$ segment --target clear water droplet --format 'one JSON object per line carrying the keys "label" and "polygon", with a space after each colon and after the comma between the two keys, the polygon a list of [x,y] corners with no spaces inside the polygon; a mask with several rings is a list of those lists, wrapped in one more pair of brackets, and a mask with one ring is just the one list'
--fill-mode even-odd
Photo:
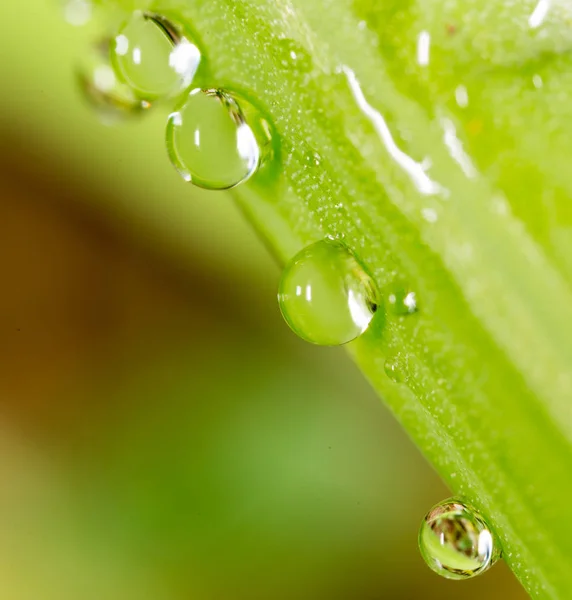
{"label": "clear water droplet", "polygon": [[409,378],[409,365],[407,356],[406,356],[401,353],[395,355],[387,358],[384,365],[384,369],[387,376],[393,381],[397,383],[406,383]]}
{"label": "clear water droplet", "polygon": [[270,124],[251,103],[228,91],[217,89],[193,89],[184,103],[169,117],[166,136],[167,147],[171,161],[184,179],[200,187],[216,190],[229,189],[249,179],[270,156],[272,136]]}
{"label": "clear water droplet", "polygon": [[106,124],[112,124],[130,115],[142,114],[151,105],[137,97],[131,88],[119,80],[109,60],[109,40],[105,39],[90,47],[76,71],[77,80],[83,95],[96,112],[101,120]]}
{"label": "clear water droplet", "polygon": [[476,510],[457,499],[449,499],[438,504],[432,508],[423,520],[419,535],[419,545],[422,556],[431,569],[445,578],[458,580],[471,578],[482,573],[492,566],[501,556],[500,543],[483,518]]}
{"label": "clear water droplet", "polygon": [[148,12],[136,11],[121,28],[111,44],[111,52],[112,62],[119,77],[132,88],[139,97],[149,101],[176,96],[190,87],[201,60],[201,52],[190,36],[184,33],[183,27],[158,14]]}
{"label": "clear water droplet", "polygon": [[391,285],[388,290],[387,299],[387,304],[390,311],[396,315],[408,315],[413,314],[418,311],[418,303],[416,293],[409,288],[406,284],[399,282]]}
{"label": "clear water droplet", "polygon": [[313,66],[312,58],[306,49],[294,39],[288,38],[280,38],[274,41],[271,51],[275,56],[279,65],[289,71],[293,77],[308,73],[312,70]]}
{"label": "clear water droplet", "polygon": [[374,281],[360,261],[342,242],[330,239],[326,239],[306,247],[292,259],[285,269],[280,282],[278,297],[280,309],[284,318],[293,331],[307,341],[321,345],[340,345],[354,340],[366,331],[377,309],[378,295]]}

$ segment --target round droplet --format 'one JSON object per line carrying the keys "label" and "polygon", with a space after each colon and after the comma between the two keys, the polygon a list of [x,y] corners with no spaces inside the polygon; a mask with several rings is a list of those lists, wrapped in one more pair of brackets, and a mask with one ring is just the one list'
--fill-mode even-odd
{"label": "round droplet", "polygon": [[200,63],[201,54],[197,45],[184,34],[182,28],[164,17],[153,13],[136,11],[120,30],[111,44],[111,57],[118,75],[139,97],[149,101],[177,95],[190,86]]}
{"label": "round droplet", "polygon": [[387,300],[388,307],[393,314],[400,315],[408,315],[417,312],[418,306],[416,293],[409,288],[406,284],[400,283],[395,283],[388,289]]}
{"label": "round droplet", "polygon": [[183,105],[169,116],[167,128],[167,147],[171,161],[184,179],[200,187],[219,190],[231,188],[249,179],[269,156],[271,145],[271,134],[270,125],[249,102],[227,91],[216,89],[193,89]]}
{"label": "round droplet", "polygon": [[397,383],[406,383],[409,378],[409,366],[407,357],[399,353],[388,358],[385,362],[384,369],[387,376],[393,381]]}
{"label": "round droplet", "polygon": [[147,102],[142,100],[135,95],[131,88],[119,80],[109,61],[109,40],[103,40],[90,48],[77,69],[76,74],[82,93],[95,110],[102,121],[108,125],[129,115],[139,114],[151,106]]}
{"label": "round droplet", "polygon": [[431,569],[445,578],[458,580],[470,578],[481,574],[493,565],[500,557],[500,543],[481,515],[474,509],[457,499],[450,499],[438,504],[429,511],[422,523],[419,535],[419,545],[422,556]]}
{"label": "round droplet", "polygon": [[275,55],[279,65],[287,70],[292,77],[297,77],[312,71],[313,67],[312,58],[308,52],[301,44],[290,38],[281,38],[274,41],[271,52]]}
{"label": "round droplet", "polygon": [[327,239],[307,247],[294,257],[285,269],[280,282],[278,297],[280,308],[284,318],[293,331],[307,341],[321,345],[340,345],[352,341],[366,331],[377,309],[378,295],[374,281],[355,255],[341,242]]}

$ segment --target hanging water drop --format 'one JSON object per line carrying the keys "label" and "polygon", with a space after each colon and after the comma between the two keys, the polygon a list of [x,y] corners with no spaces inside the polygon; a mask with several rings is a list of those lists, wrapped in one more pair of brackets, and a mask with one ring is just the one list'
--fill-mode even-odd
{"label": "hanging water drop", "polygon": [[419,535],[419,545],[422,556],[431,569],[445,578],[459,580],[466,579],[479,575],[491,567],[500,557],[500,543],[481,515],[474,509],[457,499],[450,499],[438,504],[429,511],[422,523]]}
{"label": "hanging water drop", "polygon": [[166,139],[168,152],[172,163],[184,179],[200,187],[216,190],[229,189],[249,179],[270,156],[272,136],[270,124],[249,101],[227,91],[218,89],[196,89],[191,91],[184,104],[171,114],[168,121]]}
{"label": "hanging water drop", "polygon": [[374,281],[360,261],[342,242],[327,239],[308,246],[295,256],[284,270],[280,283],[278,296],[279,304],[283,317],[294,332],[307,341],[321,345],[340,345],[352,341],[366,331],[377,309],[378,295]]}
{"label": "hanging water drop", "polygon": [[201,60],[201,52],[195,43],[183,32],[183,28],[163,16],[148,12],[136,11],[120,30],[112,42],[110,50],[113,64],[118,75],[139,97],[148,101],[175,96],[190,87]]}
{"label": "hanging water drop", "polygon": [[77,79],[82,93],[95,110],[102,121],[106,124],[111,124],[124,117],[130,115],[138,114],[150,107],[149,103],[138,98],[130,87],[118,80],[117,76],[109,61],[109,40],[105,39],[90,47],[76,71]]}

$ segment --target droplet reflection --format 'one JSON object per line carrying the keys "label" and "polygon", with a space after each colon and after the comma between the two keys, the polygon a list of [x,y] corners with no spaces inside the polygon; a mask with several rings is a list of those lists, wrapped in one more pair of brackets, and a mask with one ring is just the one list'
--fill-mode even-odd
{"label": "droplet reflection", "polygon": [[438,504],[429,511],[422,523],[419,535],[419,545],[422,556],[431,569],[445,578],[459,580],[474,577],[489,569],[500,557],[500,544],[483,518],[476,510],[459,500],[451,499]]}

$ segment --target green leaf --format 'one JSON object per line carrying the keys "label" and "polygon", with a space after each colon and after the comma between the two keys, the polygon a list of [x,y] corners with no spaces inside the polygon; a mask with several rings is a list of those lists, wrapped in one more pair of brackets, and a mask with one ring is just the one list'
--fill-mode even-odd
{"label": "green leaf", "polygon": [[[404,284],[417,294],[420,312],[407,316],[389,316],[348,348],[368,379],[453,490],[468,497],[490,521],[502,540],[505,559],[534,598],[566,598],[572,588],[572,524],[566,517],[572,490],[572,289],[572,178],[568,164],[572,154],[572,6],[566,1],[455,0],[451,2],[398,0],[174,0],[156,3],[155,10],[177,12],[197,34],[210,70],[199,84],[236,89],[254,99],[272,119],[279,136],[280,160],[257,179],[233,193],[239,205],[282,262],[306,245],[327,235],[342,237],[368,267],[383,291]],[[386,361],[399,363],[402,383],[392,380],[386,373]]]}

